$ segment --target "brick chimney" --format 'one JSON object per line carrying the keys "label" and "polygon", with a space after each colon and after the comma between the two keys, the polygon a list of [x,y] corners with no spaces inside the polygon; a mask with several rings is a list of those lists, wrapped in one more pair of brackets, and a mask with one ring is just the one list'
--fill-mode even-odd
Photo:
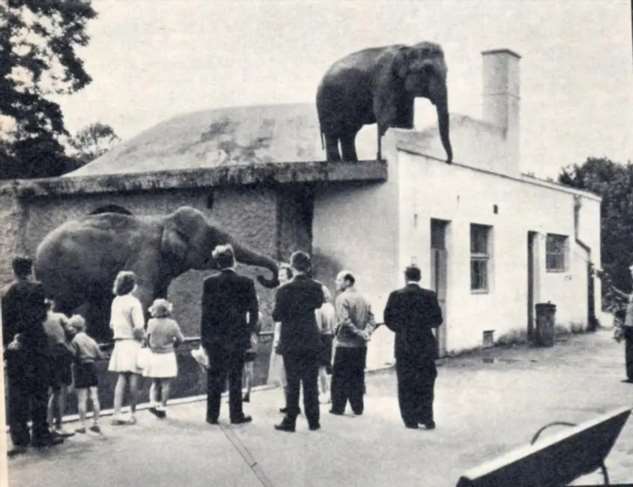
{"label": "brick chimney", "polygon": [[511,172],[519,173],[520,157],[519,139],[520,133],[520,76],[519,61],[521,56],[508,49],[496,49],[482,52],[483,62],[483,100],[482,115],[484,120],[502,129],[506,140],[505,150],[503,152],[507,167]]}

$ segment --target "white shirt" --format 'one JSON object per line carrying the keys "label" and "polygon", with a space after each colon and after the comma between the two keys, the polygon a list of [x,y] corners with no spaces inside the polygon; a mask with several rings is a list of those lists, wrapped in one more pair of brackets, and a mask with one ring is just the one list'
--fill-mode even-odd
{"label": "white shirt", "polygon": [[111,310],[110,327],[113,331],[113,339],[134,339],[133,328],[143,329],[145,324],[144,315],[141,303],[136,297],[131,294],[127,294],[122,296],[116,296],[112,303]]}

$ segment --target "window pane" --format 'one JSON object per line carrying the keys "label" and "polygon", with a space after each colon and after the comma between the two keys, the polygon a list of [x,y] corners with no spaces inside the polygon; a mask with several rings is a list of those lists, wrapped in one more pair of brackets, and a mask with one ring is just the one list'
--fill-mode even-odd
{"label": "window pane", "polygon": [[488,261],[485,259],[471,259],[471,290],[488,290],[487,267]]}
{"label": "window pane", "polygon": [[471,225],[471,253],[488,254],[488,227],[480,225]]}
{"label": "window pane", "polygon": [[549,271],[566,271],[567,253],[567,244],[568,238],[562,235],[548,234],[546,238],[546,269]]}

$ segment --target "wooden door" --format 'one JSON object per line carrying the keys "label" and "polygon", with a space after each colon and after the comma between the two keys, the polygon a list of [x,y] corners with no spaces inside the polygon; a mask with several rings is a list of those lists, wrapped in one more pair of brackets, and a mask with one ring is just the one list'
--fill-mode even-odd
{"label": "wooden door", "polygon": [[438,329],[438,356],[446,356],[447,342],[448,316],[447,315],[447,260],[446,239],[448,223],[447,221],[431,219],[431,288],[436,292],[444,320],[442,325]]}

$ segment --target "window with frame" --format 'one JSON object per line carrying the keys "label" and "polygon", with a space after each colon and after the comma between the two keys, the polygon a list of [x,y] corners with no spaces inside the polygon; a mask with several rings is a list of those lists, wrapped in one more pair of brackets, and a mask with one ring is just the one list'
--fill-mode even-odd
{"label": "window with frame", "polygon": [[490,283],[491,251],[491,244],[490,239],[492,227],[484,225],[471,224],[470,233],[471,269],[471,291],[478,292],[488,292]]}
{"label": "window with frame", "polygon": [[568,237],[564,235],[551,234],[547,234],[546,239],[546,270],[549,272],[565,272],[567,269],[568,255]]}

